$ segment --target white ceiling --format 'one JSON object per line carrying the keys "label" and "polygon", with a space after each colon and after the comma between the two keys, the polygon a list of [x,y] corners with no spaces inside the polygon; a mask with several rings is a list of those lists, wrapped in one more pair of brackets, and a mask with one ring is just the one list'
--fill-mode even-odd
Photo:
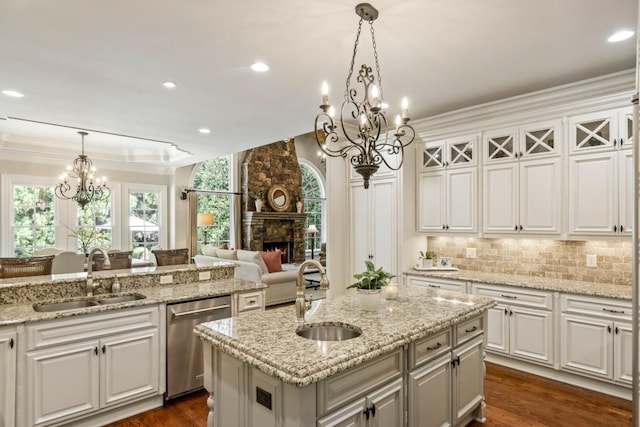
{"label": "white ceiling", "polygon": [[[86,140],[87,152],[113,150],[117,159],[179,166],[310,132],[321,100],[320,85],[323,80],[329,81],[331,102],[337,103],[342,97],[358,21],[354,11],[356,1],[336,0],[311,1],[289,0],[134,0],[62,0],[58,1],[0,0],[0,90],[11,89],[25,93],[24,99],[0,95],[0,117],[18,118],[40,123],[0,119],[0,151],[20,149],[25,152],[57,151],[62,146],[79,148],[78,128],[91,131]],[[374,25],[382,72],[384,93],[393,117],[398,112],[401,96],[409,97],[411,116],[416,119],[477,104],[635,67],[635,38],[612,45],[605,40],[618,28],[636,28],[637,0],[374,0],[380,16]],[[364,23],[356,69],[363,61],[372,66],[370,32]],[[270,71],[261,75],[250,71],[249,65],[258,59],[269,64]],[[167,91],[161,83],[169,80],[177,82],[178,88]],[[147,153],[148,139],[163,142]],[[213,131],[205,136],[196,131],[203,126]],[[130,157],[131,151],[143,153]]]}

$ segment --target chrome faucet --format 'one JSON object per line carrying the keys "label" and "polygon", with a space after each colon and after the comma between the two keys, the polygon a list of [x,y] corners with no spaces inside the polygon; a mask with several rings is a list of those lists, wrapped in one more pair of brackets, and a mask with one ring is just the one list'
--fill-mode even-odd
{"label": "chrome faucet", "polygon": [[110,269],[111,265],[109,257],[107,252],[103,249],[99,247],[94,247],[89,253],[87,260],[87,271],[86,290],[87,296],[93,296],[93,291],[98,285],[93,283],[93,257],[96,252],[101,252],[105,260],[103,266],[104,269]]}
{"label": "chrome faucet", "polygon": [[329,280],[328,280],[323,266],[316,260],[306,260],[299,266],[297,274],[297,288],[295,305],[296,309],[296,320],[300,322],[304,322],[304,316],[307,310],[311,309],[311,298],[307,303],[304,296],[304,289],[303,277],[304,271],[308,266],[313,265],[317,267],[321,275],[320,285],[320,289],[325,290],[329,289]]}

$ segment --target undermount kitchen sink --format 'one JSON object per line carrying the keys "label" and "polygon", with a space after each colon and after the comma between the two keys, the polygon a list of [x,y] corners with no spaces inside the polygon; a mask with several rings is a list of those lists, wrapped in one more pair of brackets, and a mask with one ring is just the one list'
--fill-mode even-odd
{"label": "undermount kitchen sink", "polygon": [[342,341],[352,339],[358,337],[362,334],[361,330],[353,326],[347,325],[314,324],[313,324],[307,325],[297,330],[295,334],[307,339],[319,341]]}
{"label": "undermount kitchen sink", "polygon": [[147,298],[146,296],[139,294],[130,294],[128,295],[110,296],[98,299],[97,302],[100,304],[111,304],[127,302],[135,301]]}
{"label": "undermount kitchen sink", "polygon": [[60,311],[74,309],[90,307],[99,305],[97,301],[79,300],[81,301],[75,301],[61,302],[38,304],[34,304],[33,307],[36,312],[47,312]]}
{"label": "undermount kitchen sink", "polygon": [[62,311],[83,308],[93,307],[103,305],[121,303],[135,301],[145,299],[146,296],[139,294],[129,294],[123,295],[105,296],[97,298],[82,300],[60,302],[40,303],[33,304],[33,309],[37,312],[49,312]]}

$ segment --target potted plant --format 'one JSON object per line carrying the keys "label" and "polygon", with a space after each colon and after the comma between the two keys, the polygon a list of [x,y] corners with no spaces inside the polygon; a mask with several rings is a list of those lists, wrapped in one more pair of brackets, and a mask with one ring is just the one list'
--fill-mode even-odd
{"label": "potted plant", "polygon": [[433,266],[433,260],[437,258],[437,253],[434,251],[430,251],[428,250],[424,252],[420,250],[420,258],[421,268],[432,268]]}
{"label": "potted plant", "polygon": [[353,276],[357,281],[347,288],[356,288],[357,297],[361,306],[364,310],[376,310],[380,297],[381,290],[383,286],[387,285],[388,280],[396,276],[384,271],[382,267],[376,269],[372,261],[365,260],[366,270]]}

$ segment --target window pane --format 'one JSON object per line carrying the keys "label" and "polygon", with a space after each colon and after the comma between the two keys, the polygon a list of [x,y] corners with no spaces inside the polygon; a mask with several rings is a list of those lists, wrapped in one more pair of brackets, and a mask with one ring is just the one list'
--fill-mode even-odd
{"label": "window pane", "polygon": [[[318,231],[314,236],[310,233],[306,233],[305,240],[305,247],[308,251],[314,245],[314,251],[318,250],[323,240],[324,232],[323,227],[324,213],[325,207],[324,188],[320,178],[316,171],[305,164],[301,163],[300,165],[302,173],[302,192],[303,196],[305,213],[307,214],[305,229],[306,231],[311,224],[315,224]],[[317,254],[314,252],[314,256]]]}
{"label": "window pane", "polygon": [[160,239],[160,232],[158,210],[158,205],[160,198],[160,192],[131,192],[129,195],[130,205],[129,220],[129,235],[134,258],[148,260],[151,258],[151,251],[154,246],[158,246]]}
{"label": "window pane", "polygon": [[82,209],[78,206],[77,211],[78,224],[73,234],[77,241],[77,249],[82,253],[88,253],[91,248],[95,246],[110,248],[112,240],[112,229],[110,213],[111,211],[111,195],[103,200],[91,202]]}
{"label": "window pane", "polygon": [[55,204],[53,203],[54,193],[54,187],[13,185],[13,232],[14,252],[15,256],[32,256],[37,249],[55,245]]}

